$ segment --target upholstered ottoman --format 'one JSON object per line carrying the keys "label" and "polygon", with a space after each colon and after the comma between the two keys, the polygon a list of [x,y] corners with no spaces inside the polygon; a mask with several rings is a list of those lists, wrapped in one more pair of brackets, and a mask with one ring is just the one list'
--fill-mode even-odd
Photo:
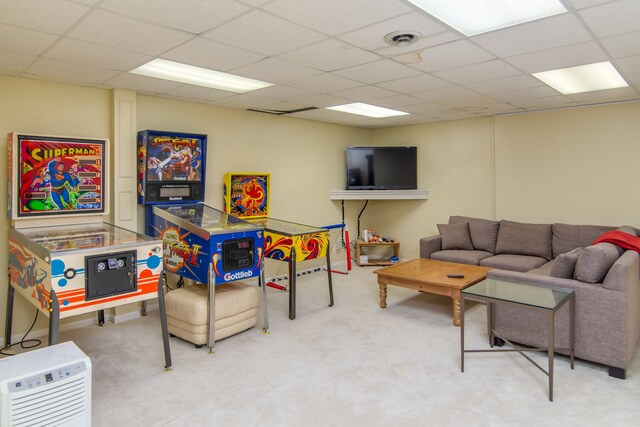
{"label": "upholstered ottoman", "polygon": [[[173,335],[195,344],[198,348],[207,343],[208,333],[208,295],[207,286],[202,284],[195,284],[168,292],[165,299],[168,332]],[[214,339],[217,341],[250,328],[257,324],[260,295],[260,288],[239,282],[215,285],[215,326]]]}

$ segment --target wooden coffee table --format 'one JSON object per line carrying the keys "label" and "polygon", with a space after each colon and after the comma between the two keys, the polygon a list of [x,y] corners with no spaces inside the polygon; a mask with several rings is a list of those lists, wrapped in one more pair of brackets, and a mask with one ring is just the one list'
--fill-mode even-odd
{"label": "wooden coffee table", "polygon": [[[380,302],[380,308],[386,308],[387,285],[393,285],[444,296],[450,296],[453,300],[453,320],[454,326],[460,326],[460,294],[461,290],[486,278],[486,273],[493,268],[418,258],[373,271],[378,275]],[[463,274],[464,278],[449,278],[448,274]]]}

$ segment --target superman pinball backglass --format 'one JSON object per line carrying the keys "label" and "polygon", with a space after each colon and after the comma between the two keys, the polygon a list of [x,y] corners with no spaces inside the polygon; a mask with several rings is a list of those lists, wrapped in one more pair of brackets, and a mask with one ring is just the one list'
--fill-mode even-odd
{"label": "superman pinball backglass", "polygon": [[78,214],[94,214],[105,213],[105,166],[107,140],[64,137],[53,137],[15,133],[10,133],[8,142],[9,152],[9,175],[13,184],[11,201],[14,205],[12,211],[13,219]]}

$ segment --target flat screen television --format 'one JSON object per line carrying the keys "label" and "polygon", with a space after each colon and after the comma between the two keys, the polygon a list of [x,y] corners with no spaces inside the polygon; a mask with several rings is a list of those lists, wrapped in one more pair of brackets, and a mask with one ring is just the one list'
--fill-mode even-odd
{"label": "flat screen television", "polygon": [[417,189],[417,147],[399,146],[386,146],[384,147],[347,147],[346,152],[347,178],[346,190],[408,190]]}

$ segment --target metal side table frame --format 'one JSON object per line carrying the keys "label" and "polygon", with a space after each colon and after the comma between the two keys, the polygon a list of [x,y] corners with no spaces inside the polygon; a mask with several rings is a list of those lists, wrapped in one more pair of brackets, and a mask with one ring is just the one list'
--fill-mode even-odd
{"label": "metal side table frame", "polygon": [[[548,399],[553,402],[554,359],[556,350],[569,352],[571,369],[574,369],[575,331],[575,293],[573,289],[538,285],[494,279],[488,279],[462,290],[460,299],[461,309],[461,372],[464,372],[464,353],[479,352],[518,352],[535,366],[548,376]],[[545,312],[547,323],[547,348],[529,347],[518,346],[497,334],[494,328],[494,304],[504,304],[537,311]],[[464,339],[465,323],[465,299],[483,302],[487,303],[487,314],[488,332],[491,349],[465,349]],[[569,348],[555,348],[555,313],[569,301]],[[548,360],[548,366],[547,371],[524,352],[527,351],[538,351],[547,352]],[[513,348],[499,349],[494,348],[494,340],[497,336]]]}

